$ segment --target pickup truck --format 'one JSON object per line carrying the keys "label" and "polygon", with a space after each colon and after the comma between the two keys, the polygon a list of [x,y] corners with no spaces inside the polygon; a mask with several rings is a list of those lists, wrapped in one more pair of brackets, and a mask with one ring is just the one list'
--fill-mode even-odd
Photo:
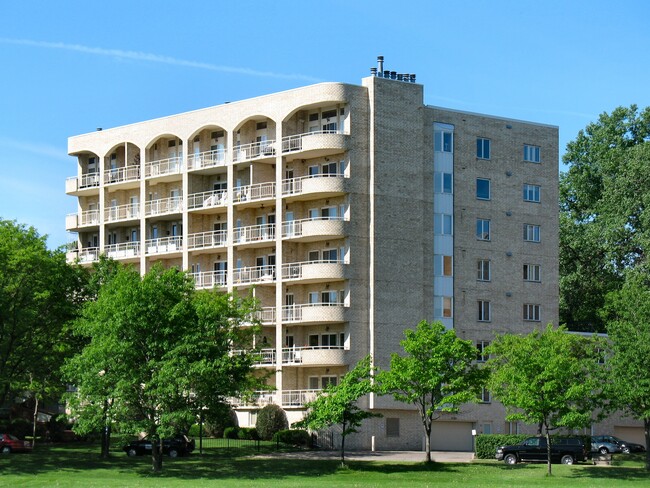
{"label": "pickup truck", "polygon": [[[547,461],[547,443],[545,437],[531,437],[524,440],[521,444],[498,447],[496,453],[496,459],[511,465],[524,461]],[[552,438],[551,445],[551,461],[566,464],[572,464],[578,461],[583,461],[587,459],[587,451],[582,440],[578,437]]]}

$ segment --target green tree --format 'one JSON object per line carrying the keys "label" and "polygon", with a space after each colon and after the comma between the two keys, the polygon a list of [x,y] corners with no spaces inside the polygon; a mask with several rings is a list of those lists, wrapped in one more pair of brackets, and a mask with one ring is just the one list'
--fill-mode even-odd
{"label": "green tree", "polygon": [[[604,316],[607,322],[607,329],[610,341],[611,354],[606,363],[610,377],[617,379],[607,383],[614,406],[630,414],[634,418],[643,420],[646,446],[650,446],[650,281],[647,273],[630,273],[621,290],[611,293],[607,296]],[[646,452],[646,470],[650,470],[650,448]]]}
{"label": "green tree", "polygon": [[285,411],[280,406],[273,404],[268,404],[259,411],[256,422],[256,430],[262,440],[271,440],[276,432],[288,429],[288,423]]}
{"label": "green tree", "polygon": [[370,356],[362,360],[351,370],[343,376],[337,385],[330,384],[315,400],[306,404],[308,412],[304,419],[294,425],[295,427],[316,430],[335,425],[339,425],[341,429],[341,465],[345,466],[345,440],[348,435],[357,432],[365,419],[379,416],[379,414],[369,412],[361,409],[357,404],[359,399],[373,391],[371,380],[371,371]]}
{"label": "green tree", "polygon": [[570,168],[560,179],[560,320],[573,330],[591,330],[604,331],[604,324],[599,313],[604,304],[606,294],[621,287],[625,271],[647,262],[647,249],[650,238],[650,215],[648,211],[650,174],[650,107],[639,111],[636,105],[615,108],[611,114],[603,113],[595,123],[591,123],[568,145],[563,160]]}
{"label": "green tree", "polygon": [[191,279],[186,273],[156,265],[143,278],[133,268],[121,268],[99,288],[97,299],[86,304],[81,318],[75,322],[75,331],[87,340],[87,346],[67,364],[66,370],[78,388],[73,407],[81,429],[106,426],[116,422],[123,432],[135,434],[145,431],[153,442],[152,462],[154,472],[162,469],[162,439],[188,429],[195,422],[203,408],[214,408],[227,402],[228,397],[239,395],[255,384],[251,372],[252,357],[248,355],[230,355],[231,347],[245,348],[254,329],[240,327],[245,322],[251,322],[255,303],[249,299],[242,300],[228,295],[205,291],[197,292]]}
{"label": "green tree", "polygon": [[397,401],[412,404],[417,408],[424,430],[427,462],[431,462],[431,434],[433,422],[442,416],[442,412],[457,412],[461,404],[477,400],[484,382],[485,372],[474,365],[478,352],[472,342],[459,339],[453,329],[446,329],[442,323],[421,321],[414,330],[405,330],[405,339],[400,342],[405,353],[404,357],[395,353],[391,354],[390,369],[379,373],[377,379],[382,392],[391,394]]}
{"label": "green tree", "polygon": [[65,324],[75,317],[78,312],[83,292],[85,274],[77,267],[68,266],[62,250],[47,250],[46,236],[40,236],[35,229],[7,220],[0,220],[0,404],[4,403],[12,394],[26,394],[35,402],[35,416],[40,400],[56,399],[65,387],[58,372],[64,358],[72,352]]}
{"label": "green tree", "polygon": [[486,351],[492,356],[488,364],[491,373],[487,384],[494,396],[506,406],[506,419],[510,421],[521,421],[539,426],[539,433],[545,433],[548,449],[548,473],[551,474],[551,431],[560,428],[578,428],[590,426],[594,419],[594,412],[600,408],[604,400],[603,387],[605,380],[600,363],[603,345],[595,338],[569,333],[563,328],[554,329],[550,323],[544,331],[534,331],[527,335],[506,334],[497,337]]}

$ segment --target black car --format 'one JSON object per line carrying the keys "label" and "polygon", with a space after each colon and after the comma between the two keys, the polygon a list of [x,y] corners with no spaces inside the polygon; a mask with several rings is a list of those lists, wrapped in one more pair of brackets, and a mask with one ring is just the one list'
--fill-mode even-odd
{"label": "black car", "polygon": [[625,441],[617,437],[608,435],[602,436],[592,436],[592,443],[595,440],[599,442],[608,442],[619,446],[620,450],[624,453],[628,454],[632,452],[643,452],[647,449],[642,445]]}
{"label": "black car", "polygon": [[[173,458],[181,456],[187,455],[193,451],[195,447],[195,443],[194,439],[189,439],[186,435],[181,435],[173,438],[163,440],[163,454],[166,454]],[[152,453],[152,444],[151,440],[147,438],[133,441],[123,447],[123,449],[126,453],[130,457]]]}
{"label": "black car", "polygon": [[[530,437],[517,445],[503,446],[497,447],[496,456],[496,460],[502,460],[507,464],[515,464],[519,462],[540,461],[547,461],[547,445],[545,437]],[[568,437],[564,438],[556,438],[552,439],[551,450],[551,461],[566,464],[572,464],[578,461],[585,461],[588,454],[581,439],[577,437]]]}

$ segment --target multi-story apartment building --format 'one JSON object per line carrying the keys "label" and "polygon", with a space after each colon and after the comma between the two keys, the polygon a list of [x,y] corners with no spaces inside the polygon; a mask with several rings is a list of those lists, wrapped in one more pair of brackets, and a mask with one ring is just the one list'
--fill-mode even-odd
{"label": "multi-story apartment building", "polygon": [[[68,258],[90,264],[102,253],[146,272],[156,261],[190,271],[198,288],[255,294],[262,306],[261,359],[258,367],[270,369],[269,391],[259,392],[251,404],[235,403],[241,425],[254,424],[258,407],[272,401],[284,407],[291,422],[302,417],[305,403],[369,353],[378,367],[387,367],[390,353],[398,351],[404,330],[424,319],[439,320],[482,348],[498,333],[527,331],[558,319],[558,127],[424,105],[423,88],[413,76],[384,72],[381,66],[359,84],[325,83],[69,138],[69,153],[77,159],[77,175],[66,181],[66,192],[78,198],[78,212],[67,217],[66,228],[78,234],[77,248]],[[387,397],[369,396],[365,404],[385,417],[371,420],[353,440],[361,447],[419,449],[422,445],[421,426],[414,410]],[[459,414],[442,418],[435,426],[433,447],[472,449],[472,432],[504,432],[517,428],[504,422],[504,409],[485,392],[483,404],[465,406]]]}

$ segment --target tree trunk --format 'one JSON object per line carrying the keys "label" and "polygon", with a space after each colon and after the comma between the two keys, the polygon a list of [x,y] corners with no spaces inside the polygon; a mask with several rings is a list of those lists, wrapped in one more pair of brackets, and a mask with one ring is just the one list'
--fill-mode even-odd
{"label": "tree trunk", "polygon": [[646,445],[646,456],[645,469],[650,472],[650,417],[643,418],[644,422],[645,439]]}
{"label": "tree trunk", "polygon": [[109,458],[110,442],[110,426],[108,422],[108,401],[104,399],[103,410],[103,427],[101,435],[101,452],[100,457],[105,459]]}
{"label": "tree trunk", "polygon": [[548,476],[552,476],[551,452],[551,445],[550,434],[547,425],[546,430],[547,454]]}
{"label": "tree trunk", "polygon": [[430,424],[429,426],[425,425],[425,445],[426,457],[425,459],[427,463],[431,463],[432,462],[431,453],[431,438],[430,440],[432,427]]}
{"label": "tree trunk", "polygon": [[154,473],[160,473],[162,470],[162,439],[152,439],[152,469]]}
{"label": "tree trunk", "polygon": [[341,450],[341,466],[345,466],[345,446],[346,428],[346,424],[344,421],[342,424],[342,429]]}
{"label": "tree trunk", "polygon": [[35,406],[34,404],[33,423],[33,427],[32,446],[32,450],[35,446],[36,436],[37,430],[38,408],[39,403],[38,396],[37,394],[34,394]]}

